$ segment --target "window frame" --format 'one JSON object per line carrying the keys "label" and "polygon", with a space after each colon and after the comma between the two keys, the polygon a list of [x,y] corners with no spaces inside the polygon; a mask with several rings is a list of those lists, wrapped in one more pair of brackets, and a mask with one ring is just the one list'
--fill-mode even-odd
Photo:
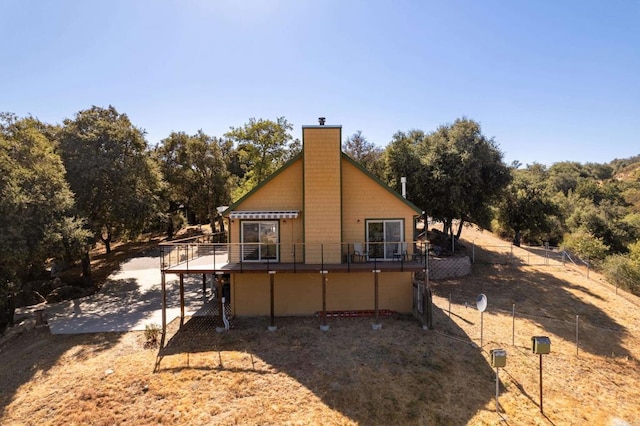
{"label": "window frame", "polygon": [[[280,256],[279,257],[280,224],[280,220],[270,220],[244,220],[240,222],[240,258],[242,262],[264,263],[271,262],[279,262]],[[251,231],[245,230],[245,226],[258,224],[257,237],[257,241],[245,242],[246,234]],[[276,241],[267,241],[263,240],[263,225],[273,228],[271,237]],[[270,246],[275,246],[275,250],[273,256],[269,256],[269,252]],[[254,258],[249,257],[257,250],[257,256]]]}
{"label": "window frame", "polygon": [[[404,242],[404,219],[394,219],[365,219],[365,233],[366,249],[369,259],[374,259],[378,261],[390,261],[394,260],[394,254],[397,249],[399,243]],[[374,224],[382,224],[382,241],[377,241],[376,239],[372,239],[370,233],[370,226]],[[388,224],[398,224],[399,226],[398,240],[388,240],[387,238],[390,231],[387,227]],[[382,257],[377,256],[381,249],[383,250]]]}

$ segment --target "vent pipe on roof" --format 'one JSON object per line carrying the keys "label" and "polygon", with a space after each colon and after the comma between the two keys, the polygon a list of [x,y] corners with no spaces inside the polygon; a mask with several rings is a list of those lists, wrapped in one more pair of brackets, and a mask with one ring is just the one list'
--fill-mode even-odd
{"label": "vent pipe on roof", "polygon": [[407,180],[405,176],[401,177],[402,193],[403,198],[407,199],[406,198],[406,186]]}
{"label": "vent pipe on roof", "polygon": [[325,125],[326,118],[324,117],[319,117],[318,120],[320,125],[323,126]]}

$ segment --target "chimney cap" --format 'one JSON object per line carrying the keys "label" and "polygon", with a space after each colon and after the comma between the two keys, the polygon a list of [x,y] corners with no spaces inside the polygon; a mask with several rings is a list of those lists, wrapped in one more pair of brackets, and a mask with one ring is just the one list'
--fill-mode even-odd
{"label": "chimney cap", "polygon": [[319,117],[318,120],[320,125],[323,126],[325,125],[326,118],[324,117]]}

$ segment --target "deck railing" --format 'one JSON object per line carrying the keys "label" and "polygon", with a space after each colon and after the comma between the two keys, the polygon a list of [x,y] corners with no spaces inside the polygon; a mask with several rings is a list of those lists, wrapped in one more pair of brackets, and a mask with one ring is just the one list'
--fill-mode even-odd
{"label": "deck railing", "polygon": [[211,243],[200,236],[161,244],[161,268],[165,271],[182,265],[186,270],[204,265],[210,269],[216,270],[228,265],[234,266],[242,270],[244,266],[254,269],[258,267],[269,270],[271,264],[289,264],[294,271],[302,265],[316,265],[322,270],[325,265],[344,265],[345,269],[350,270],[352,265],[359,270],[363,264],[371,264],[375,270],[378,264],[388,265],[391,261],[401,270],[405,264],[414,268],[422,264],[426,265],[428,255],[427,244],[423,241],[383,243],[341,243]]}

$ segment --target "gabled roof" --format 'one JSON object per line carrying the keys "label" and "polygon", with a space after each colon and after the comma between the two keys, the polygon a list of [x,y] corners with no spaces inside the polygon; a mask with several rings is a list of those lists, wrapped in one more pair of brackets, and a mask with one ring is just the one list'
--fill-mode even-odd
{"label": "gabled roof", "polygon": [[273,173],[262,182],[257,185],[252,189],[235,202],[230,205],[223,213],[222,211],[222,216],[225,216],[235,209],[237,206],[247,199],[261,188],[280,174],[303,156],[303,152],[301,152],[288,161],[281,167]]}
{"label": "gabled roof", "polygon": [[391,188],[385,183],[377,177],[370,172],[359,163],[343,152],[341,152],[342,158],[349,162],[361,171],[371,179],[377,183],[383,188],[393,195],[398,199],[418,213],[422,215],[422,210],[410,201],[405,198],[400,194],[396,191]]}
{"label": "gabled roof", "polygon": [[[422,210],[410,201],[406,199],[396,191],[391,188],[385,183],[367,170],[359,163],[345,153],[341,151],[341,158],[349,162],[375,182],[417,213],[422,215]],[[287,162],[280,168],[238,200],[230,205],[227,209],[222,212],[223,217],[227,215],[243,202],[268,183],[298,160],[303,157],[303,151]]]}

